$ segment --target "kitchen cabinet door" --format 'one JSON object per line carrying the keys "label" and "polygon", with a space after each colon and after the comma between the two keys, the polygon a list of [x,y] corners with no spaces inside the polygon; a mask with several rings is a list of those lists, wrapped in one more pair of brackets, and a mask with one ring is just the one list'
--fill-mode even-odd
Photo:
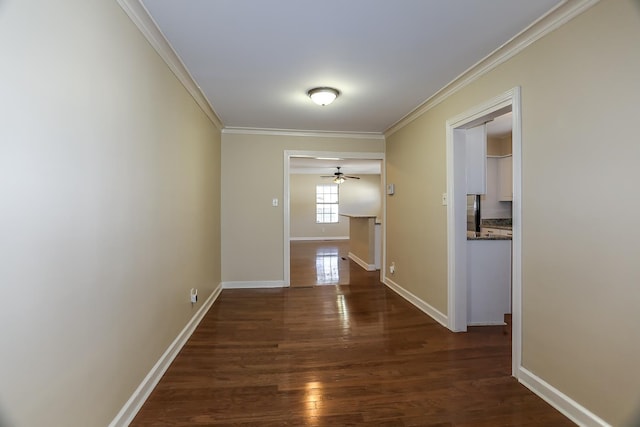
{"label": "kitchen cabinet door", "polygon": [[498,167],[499,173],[499,188],[498,201],[513,201],[513,177],[512,156],[506,156],[499,159]]}
{"label": "kitchen cabinet door", "polygon": [[490,325],[504,325],[504,315],[511,312],[511,240],[472,240],[467,242],[467,285],[468,289],[467,312],[467,322],[469,326]]}
{"label": "kitchen cabinet door", "polygon": [[467,194],[486,194],[487,188],[486,184],[487,176],[487,161],[486,154],[487,148],[486,125],[483,125],[468,129],[467,128],[465,137],[466,145],[466,180]]}

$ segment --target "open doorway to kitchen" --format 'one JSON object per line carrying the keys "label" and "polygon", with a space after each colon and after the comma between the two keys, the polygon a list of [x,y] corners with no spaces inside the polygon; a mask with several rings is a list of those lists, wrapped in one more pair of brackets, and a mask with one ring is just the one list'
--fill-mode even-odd
{"label": "open doorway to kitchen", "polygon": [[[300,151],[284,151],[285,185],[284,192],[284,277],[286,286],[312,286],[326,284],[347,284],[350,272],[349,265],[353,258],[349,242],[350,219],[342,214],[370,212],[379,218],[383,217],[385,199],[382,195],[384,179],[384,153],[364,153]],[[340,201],[339,219],[328,214],[317,217],[317,193],[319,187],[337,186],[336,199]],[[354,175],[358,177],[337,183],[331,178],[336,171],[336,166],[341,166],[346,175]],[[378,206],[370,205],[368,197],[362,192],[375,192],[377,196]],[[380,240],[377,250],[381,251],[383,246]]]}
{"label": "open doorway to kitchen", "polygon": [[[511,275],[512,291],[511,300],[512,322],[512,374],[517,377],[521,359],[521,173],[521,128],[520,91],[517,87],[509,91],[467,111],[447,121],[447,182],[448,204],[447,210],[448,268],[448,328],[454,331],[466,331],[468,323],[469,289],[467,231],[467,193],[468,157],[474,154],[468,146],[468,139],[472,137],[469,131],[511,111],[512,195],[512,240]],[[481,170],[480,175],[486,176],[486,171]]]}

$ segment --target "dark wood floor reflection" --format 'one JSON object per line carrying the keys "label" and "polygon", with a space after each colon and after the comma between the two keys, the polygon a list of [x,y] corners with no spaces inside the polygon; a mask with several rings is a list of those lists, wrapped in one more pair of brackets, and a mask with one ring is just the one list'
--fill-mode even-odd
{"label": "dark wood floor reflection", "polygon": [[334,240],[332,241],[291,241],[290,246],[290,286],[295,287],[302,287],[323,285],[350,284],[351,275],[364,276],[368,273],[348,258],[349,240]]}
{"label": "dark wood floor reflection", "polygon": [[503,327],[470,328],[469,332],[456,334],[450,332],[380,283],[377,272],[368,273],[352,275],[349,285],[321,286],[282,289],[224,290],[142,408],[132,426],[334,426],[359,425],[382,426],[568,426],[573,424],[510,376],[510,337]]}

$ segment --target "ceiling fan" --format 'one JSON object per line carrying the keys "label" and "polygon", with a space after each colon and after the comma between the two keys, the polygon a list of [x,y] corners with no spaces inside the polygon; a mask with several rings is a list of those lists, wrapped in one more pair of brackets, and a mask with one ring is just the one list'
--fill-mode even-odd
{"label": "ceiling fan", "polygon": [[360,177],[354,176],[345,175],[340,169],[342,168],[338,166],[336,167],[337,171],[332,175],[328,175],[322,176],[320,177],[327,178],[334,178],[333,181],[334,183],[339,184],[343,183],[346,179],[360,179]]}

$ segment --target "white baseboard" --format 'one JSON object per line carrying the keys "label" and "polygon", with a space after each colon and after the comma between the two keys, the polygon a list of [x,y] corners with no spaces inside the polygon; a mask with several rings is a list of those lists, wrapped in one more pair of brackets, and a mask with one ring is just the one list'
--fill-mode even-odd
{"label": "white baseboard", "polygon": [[324,237],[290,237],[289,241],[324,241],[343,240],[349,240],[349,236],[338,236],[334,237],[326,236]]}
{"label": "white baseboard", "polygon": [[426,302],[422,300],[387,277],[385,277],[383,283],[395,292],[439,323],[447,328],[448,317]]}
{"label": "white baseboard", "polygon": [[369,264],[351,252],[348,252],[348,257],[366,270],[369,271],[374,271],[377,269],[376,268],[375,264]]}
{"label": "white baseboard", "polygon": [[470,322],[466,325],[469,326],[504,326],[507,324],[504,322],[496,321],[493,321],[489,322]]}
{"label": "white baseboard", "polygon": [[232,281],[228,282],[222,282],[222,289],[246,289],[269,288],[277,288],[288,287],[285,281]]}
{"label": "white baseboard", "polygon": [[580,426],[589,427],[611,427],[608,423],[554,387],[525,368],[520,366],[518,378],[521,383],[575,423]]}
{"label": "white baseboard", "polygon": [[109,427],[124,427],[129,425],[173,361],[195,330],[198,325],[222,291],[222,286],[218,285],[204,303],[170,345],[146,376],[116,416],[109,425]]}

